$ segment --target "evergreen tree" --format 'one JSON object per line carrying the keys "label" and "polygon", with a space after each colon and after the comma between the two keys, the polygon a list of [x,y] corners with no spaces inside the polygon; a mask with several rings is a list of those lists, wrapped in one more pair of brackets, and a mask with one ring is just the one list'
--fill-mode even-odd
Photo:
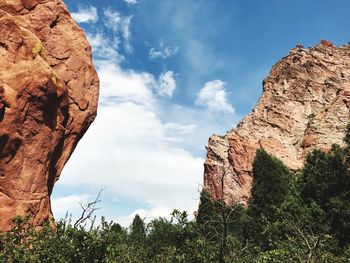
{"label": "evergreen tree", "polygon": [[308,203],[314,202],[319,205],[324,209],[329,202],[330,198],[338,195],[339,193],[344,191],[346,186],[345,182],[347,177],[347,167],[345,166],[345,162],[343,149],[336,145],[334,145],[330,153],[326,153],[319,150],[314,150],[307,156],[303,171],[303,176],[301,179],[300,192],[303,199]]}
{"label": "evergreen tree", "polygon": [[245,210],[240,204],[233,204],[232,206],[228,206],[223,200],[212,200],[208,192],[203,189],[201,193],[197,219],[196,221],[200,228],[202,235],[209,241],[217,245],[219,253],[218,258],[218,262],[224,262],[227,253],[229,249],[229,240],[237,245],[241,239],[242,231],[242,220]]}
{"label": "evergreen tree", "polygon": [[289,184],[291,175],[289,169],[278,159],[270,155],[263,149],[258,149],[253,164],[253,178],[252,193],[248,208],[253,216],[263,216],[273,221],[276,210],[282,203],[285,199],[289,191],[290,186]]}
{"label": "evergreen tree", "polygon": [[197,215],[196,220],[198,224],[201,228],[200,229],[202,233],[209,241],[213,241],[218,239],[217,234],[220,230],[217,223],[219,221],[220,215],[216,208],[217,208],[217,205],[216,205],[214,200],[212,200],[208,192],[204,189],[201,192],[200,197],[200,201]]}
{"label": "evergreen tree", "polygon": [[345,164],[347,171],[348,178],[342,182],[345,189],[350,189],[350,181],[349,177],[350,169],[350,122],[349,122],[346,128],[346,130],[344,138],[345,148],[344,146],[343,151],[345,162]]}
{"label": "evergreen tree", "polygon": [[322,229],[328,228],[331,234],[335,235],[343,247],[350,243],[350,164],[349,160],[350,138],[350,126],[348,125],[344,140],[345,144],[344,148],[337,145],[333,145],[331,151],[327,153],[317,150],[313,151],[307,156],[303,171],[303,175],[300,179],[300,195],[303,200],[309,207],[309,211],[318,211],[318,214],[313,216],[310,225],[317,231],[322,231]]}
{"label": "evergreen tree", "polygon": [[278,159],[268,154],[265,150],[258,149],[253,164],[253,178],[252,193],[250,201],[248,205],[247,214],[244,225],[244,237],[251,243],[263,250],[269,249],[273,247],[276,240],[280,239],[281,235],[279,231],[279,224],[277,224],[279,209],[289,192],[290,188],[290,179],[291,175],[289,169]]}
{"label": "evergreen tree", "polygon": [[146,236],[145,224],[144,222],[138,214],[136,214],[134,218],[130,227],[130,234],[132,242],[136,244],[141,244],[145,242]]}

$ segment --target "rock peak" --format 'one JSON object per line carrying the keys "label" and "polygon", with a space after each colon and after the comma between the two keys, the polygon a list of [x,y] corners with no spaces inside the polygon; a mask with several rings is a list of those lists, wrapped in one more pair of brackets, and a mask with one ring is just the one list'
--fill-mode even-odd
{"label": "rock peak", "polygon": [[[350,46],[346,45],[339,47],[334,46],[331,42],[321,39],[321,43],[311,48],[305,48],[299,45],[291,50],[288,55],[275,64],[263,82],[263,92],[256,106],[238,125],[224,136],[213,135],[209,139],[205,164],[204,179],[204,188],[216,199],[220,198],[223,190],[225,200],[228,204],[237,203],[246,204],[250,197],[250,192],[253,179],[252,174],[252,163],[257,149],[262,148],[281,159],[287,166],[294,170],[300,169],[308,152],[316,147],[327,151],[334,143],[342,145],[345,128],[349,119],[350,95]],[[224,175],[224,189],[221,188],[221,179]]]}

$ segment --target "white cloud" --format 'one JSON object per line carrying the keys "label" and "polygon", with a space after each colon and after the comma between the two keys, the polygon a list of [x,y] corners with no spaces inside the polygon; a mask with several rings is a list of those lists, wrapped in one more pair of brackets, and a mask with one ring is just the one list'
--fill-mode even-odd
{"label": "white cloud", "polygon": [[[125,16],[110,8],[104,11],[103,23],[114,32],[112,37],[96,30],[88,32],[88,37],[93,47],[95,62],[101,82],[100,101],[97,118],[81,141],[67,164],[57,186],[83,189],[88,191],[97,185],[104,188],[104,196],[109,196],[111,200],[126,200],[136,206],[126,212],[118,213],[118,207],[113,211],[104,209],[104,200],[102,199],[100,212],[125,226],[129,224],[136,212],[149,219],[160,216],[168,216],[173,209],[187,210],[190,215],[197,209],[199,194],[198,189],[203,179],[203,158],[201,158],[208,136],[214,132],[222,133],[226,126],[222,124],[228,115],[221,116],[219,121],[215,112],[199,107],[191,108],[170,103],[162,97],[172,97],[176,86],[176,73],[169,71],[163,72],[159,77],[149,73],[123,69],[119,63],[124,60],[119,51],[120,46],[127,52],[132,52],[130,27],[133,16]],[[233,108],[227,101],[223,82],[219,82],[218,88],[208,88],[204,91],[207,86],[216,86],[214,81],[206,84],[197,99],[197,104],[206,106],[212,110],[218,110],[233,113]],[[70,195],[65,197],[53,198],[53,211],[56,217],[64,216],[65,211],[80,211],[78,202],[87,203],[92,195]],[[178,47],[165,47],[161,44],[159,50],[151,49],[149,54],[150,58],[166,58],[178,53]],[[210,104],[210,93],[215,102]],[[232,116],[228,118],[231,124]]]}
{"label": "white cloud", "polygon": [[106,26],[113,30],[115,34],[119,37],[120,34],[123,40],[123,44],[124,48],[127,53],[132,53],[133,49],[130,43],[132,36],[130,29],[131,22],[132,18],[132,16],[124,16],[122,15],[118,12],[110,8],[108,8],[104,11],[104,15],[105,19],[104,21]]}
{"label": "white cloud", "polygon": [[99,65],[99,74],[103,88],[100,93],[100,103],[118,103],[128,101],[145,106],[148,108],[154,108],[156,105],[153,91],[157,93],[158,95],[171,97],[176,87],[175,75],[173,71],[168,71],[161,74],[157,81],[153,75],[145,72],[138,73],[132,70],[123,70],[116,64],[105,62],[101,62]]}
{"label": "white cloud", "polygon": [[98,71],[100,79],[101,90],[100,91],[100,103],[105,104],[113,104],[125,102],[131,102],[135,104],[140,105],[148,109],[154,108],[155,104],[152,90],[156,84],[155,78],[151,74],[143,72],[144,73],[137,73],[132,70],[123,70],[116,64],[103,61],[98,64],[99,69]]}
{"label": "white cloud", "polygon": [[[171,131],[172,132],[175,132],[178,136],[181,135],[188,135],[193,133],[196,127],[197,126],[193,124],[187,125],[181,125],[177,123],[169,122],[170,123],[166,123],[165,126],[167,128],[168,132],[169,135]],[[181,142],[183,139],[183,138],[179,138]]]}
{"label": "white cloud", "polygon": [[127,16],[129,17],[125,17],[125,18],[122,25],[122,34],[125,41],[124,44],[124,48],[126,52],[131,53],[132,53],[133,49],[130,43],[131,39],[131,34],[130,27],[132,16]]}
{"label": "white cloud", "polygon": [[213,81],[207,82],[198,94],[196,101],[196,105],[205,106],[214,111],[221,111],[232,114],[234,113],[234,109],[232,105],[227,101],[227,94],[224,87],[224,82],[220,80],[215,80]]}
{"label": "white cloud", "polygon": [[152,59],[161,58],[165,59],[170,57],[176,54],[179,50],[179,48],[177,47],[171,48],[173,47],[167,47],[162,49],[161,49],[157,51],[155,48],[151,48],[149,51],[149,58]]}
{"label": "white cloud", "polygon": [[172,71],[168,71],[163,73],[162,73],[159,78],[157,87],[158,91],[157,91],[160,96],[165,96],[172,97],[173,93],[176,88],[176,82],[174,76],[174,72]]}
{"label": "white cloud", "polygon": [[124,0],[124,2],[125,2],[129,5],[134,5],[138,3],[138,0]]}
{"label": "white cloud", "polygon": [[87,33],[87,37],[92,47],[94,56],[100,58],[109,58],[117,62],[120,62],[124,60],[123,56],[119,54],[118,50],[120,42],[118,36],[113,39],[109,39],[101,32],[96,32],[95,34],[89,33]]}
{"label": "white cloud", "polygon": [[72,16],[76,22],[81,23],[94,23],[98,21],[98,17],[97,10],[96,8],[92,6],[87,6],[89,7],[80,7],[76,13],[71,13]]}
{"label": "white cloud", "polygon": [[[210,112],[180,107],[175,107],[172,111],[160,102],[161,98],[154,93],[158,82],[154,76],[148,73],[122,69],[119,65],[106,61],[95,61],[101,82],[100,105],[97,118],[85,135],[67,164],[58,183],[61,187],[82,187],[89,189],[97,185],[103,187],[105,196],[111,196],[115,199],[135,201],[146,203],[133,211],[114,217],[109,214],[108,219],[112,219],[124,226],[128,226],[137,212],[148,220],[161,216],[169,216],[172,209],[186,210],[191,216],[198,206],[199,190],[202,180],[204,159],[193,154],[186,148],[191,148],[190,143],[203,148],[210,134],[217,131],[222,125],[215,126],[217,118],[212,116]],[[67,197],[66,206],[54,199],[52,207],[59,206],[53,210],[56,217],[64,216],[66,210],[80,211],[74,204],[84,200],[74,197]],[[109,211],[101,209],[100,213],[105,216]],[[162,114],[168,115],[166,121],[162,121]],[[65,199],[59,199],[64,204]],[[103,199],[101,205],[103,207]]]}
{"label": "white cloud", "polygon": [[106,8],[108,9],[104,10],[105,25],[110,28],[114,30],[115,32],[119,32],[123,18],[123,16],[118,12],[110,8]]}
{"label": "white cloud", "polygon": [[[116,198],[132,200],[141,200],[150,208],[140,207],[147,216],[155,217],[169,215],[173,208],[186,210],[192,213],[198,206],[198,187],[202,182],[203,164],[204,160],[194,156],[189,152],[181,147],[179,143],[195,131],[195,125],[176,122],[165,122],[160,119],[159,114],[163,109],[154,91],[158,89],[168,96],[172,94],[175,84],[170,81],[173,77],[173,73],[164,73],[159,84],[153,75],[144,72],[138,73],[134,71],[121,69],[117,64],[106,61],[96,63],[101,83],[101,95],[98,116],[80,143],[65,168],[62,176],[58,183],[63,186],[83,186],[102,185],[105,190]],[[126,224],[131,221],[130,216],[116,218]]]}
{"label": "white cloud", "polygon": [[[71,211],[77,212],[81,211],[80,203],[84,205],[87,204],[92,197],[93,196],[91,196],[87,194],[83,194],[81,195],[71,195],[62,197],[54,198],[51,200],[53,213],[56,214],[65,215],[67,211],[68,212],[73,212]],[[75,216],[79,216],[78,214]]]}

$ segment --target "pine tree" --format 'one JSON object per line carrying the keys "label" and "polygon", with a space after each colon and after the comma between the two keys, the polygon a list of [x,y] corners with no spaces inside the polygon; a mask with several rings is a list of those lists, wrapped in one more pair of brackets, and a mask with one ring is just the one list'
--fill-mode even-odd
{"label": "pine tree", "polygon": [[252,244],[259,247],[263,250],[274,248],[274,242],[281,238],[280,233],[274,227],[273,223],[278,220],[278,215],[279,209],[289,192],[290,188],[290,180],[291,174],[288,168],[278,159],[268,154],[265,150],[258,149],[253,164],[253,178],[252,193],[250,201],[248,205],[246,221],[244,225],[244,237]]}
{"label": "pine tree", "polygon": [[210,195],[204,188],[201,192],[200,197],[200,201],[197,215],[196,220],[199,226],[201,226],[201,231],[206,238],[211,241],[218,239],[216,235],[217,231],[218,225],[216,222],[218,222],[220,218],[220,215],[216,208],[217,206],[215,203],[215,201],[211,199]]}
{"label": "pine tree", "polygon": [[145,223],[144,222],[138,214],[136,214],[130,227],[130,234],[132,242],[136,243],[137,244],[141,244],[145,241],[146,237]]}
{"label": "pine tree", "polygon": [[200,198],[200,203],[198,211],[197,219],[197,223],[199,226],[203,236],[209,241],[218,245],[218,262],[225,262],[225,257],[228,251],[228,239],[234,240],[233,239],[237,241],[241,239],[242,231],[242,220],[244,213],[244,209],[241,205],[237,204],[233,204],[232,206],[228,206],[223,200],[214,200],[210,197],[209,193],[204,190],[202,190]]}
{"label": "pine tree", "polygon": [[314,216],[313,221],[309,223],[317,230],[328,228],[331,234],[336,236],[342,246],[344,246],[350,243],[350,157],[350,124],[347,127],[344,139],[345,145],[343,148],[338,145],[333,145],[331,151],[327,153],[317,150],[313,151],[307,156],[303,171],[303,175],[300,179],[300,195],[302,199],[309,208],[309,210],[314,211],[315,207],[324,214],[323,218]]}
{"label": "pine tree", "polygon": [[264,215],[267,218],[273,219],[277,208],[281,205],[288,193],[289,189],[289,184],[291,175],[289,169],[278,159],[270,155],[264,149],[258,149],[253,164],[253,178],[252,193],[249,205],[249,209],[253,215],[258,216]]}

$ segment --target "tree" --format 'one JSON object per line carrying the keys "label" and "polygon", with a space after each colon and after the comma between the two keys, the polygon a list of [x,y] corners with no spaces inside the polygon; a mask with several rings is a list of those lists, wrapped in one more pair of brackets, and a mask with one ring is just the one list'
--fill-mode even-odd
{"label": "tree", "polygon": [[300,179],[300,194],[306,205],[316,207],[323,213],[323,217],[318,216],[314,216],[312,224],[315,231],[320,231],[327,226],[331,232],[335,234],[342,246],[349,244],[350,240],[350,185],[349,164],[347,158],[347,150],[349,146],[342,148],[337,145],[333,145],[330,153],[325,153],[318,150],[312,151],[307,157],[303,171],[303,175]]}
{"label": "tree", "polygon": [[344,151],[345,158],[345,162],[347,167],[350,167],[350,122],[349,122],[346,127],[345,135],[343,140],[345,144]]}
{"label": "tree", "polygon": [[264,216],[269,219],[273,220],[277,209],[282,204],[289,192],[291,175],[289,170],[280,160],[275,157],[270,155],[263,149],[258,149],[253,164],[253,181],[251,198],[249,202],[249,209],[252,215],[257,216]]}
{"label": "tree", "polygon": [[92,217],[94,212],[100,208],[96,207],[96,206],[100,201],[101,203],[100,197],[103,190],[104,189],[100,189],[95,200],[85,205],[81,203],[80,204],[82,211],[81,216],[78,218],[74,224],[74,227],[77,227],[82,224],[88,220],[92,221],[91,222],[91,227],[93,226],[95,219],[95,217]]}
{"label": "tree", "polygon": [[245,238],[250,242],[264,250],[271,248],[277,240],[281,239],[280,226],[278,219],[279,210],[282,204],[289,194],[291,186],[291,174],[288,168],[278,159],[268,154],[265,150],[258,149],[253,164],[253,181],[251,197],[248,205],[244,233]]}
{"label": "tree", "polygon": [[217,240],[218,235],[217,226],[213,223],[218,221],[220,217],[215,204],[215,201],[211,198],[209,193],[204,189],[203,189],[200,194],[200,200],[197,214],[196,221],[201,227],[201,231],[203,235],[206,239],[210,241],[214,241]]}
{"label": "tree", "polygon": [[221,183],[221,197],[217,200],[213,200],[208,192],[204,188],[202,191],[200,197],[200,203],[197,218],[197,222],[201,227],[201,231],[208,240],[217,244],[219,253],[218,254],[218,258],[219,262],[225,262],[225,258],[228,250],[228,240],[239,239],[240,237],[239,231],[241,228],[240,222],[244,211],[243,207],[236,202],[231,206],[227,205],[224,198],[224,195],[226,171],[223,164],[222,166]]}
{"label": "tree", "polygon": [[314,150],[307,156],[303,171],[303,175],[300,181],[301,185],[300,186],[301,197],[308,203],[313,202],[313,201],[323,208],[328,204],[331,197],[337,195],[345,190],[347,175],[347,168],[345,164],[345,157],[343,149],[337,145],[333,145],[331,150],[328,154],[319,150]]}
{"label": "tree", "polygon": [[146,239],[146,233],[144,220],[137,214],[136,214],[134,218],[130,227],[130,235],[132,242],[139,245],[144,243]]}

